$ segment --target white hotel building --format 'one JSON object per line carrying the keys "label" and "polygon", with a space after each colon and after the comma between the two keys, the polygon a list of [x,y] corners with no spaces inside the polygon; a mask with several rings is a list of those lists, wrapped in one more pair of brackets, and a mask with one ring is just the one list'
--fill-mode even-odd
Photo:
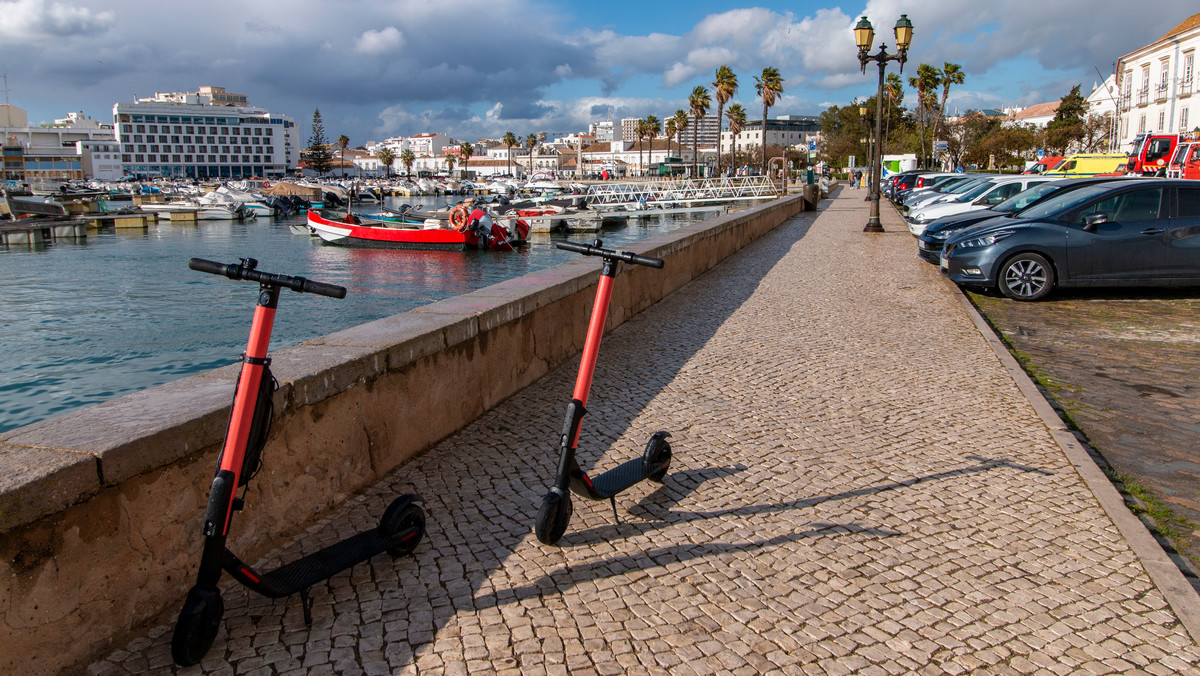
{"label": "white hotel building", "polygon": [[121,160],[126,174],[144,177],[160,176],[205,179],[279,178],[298,164],[300,147],[296,125],[292,118],[249,105],[245,96],[228,93],[221,87],[201,87],[198,92],[172,93],[156,93],[154,97],[114,105],[113,112],[117,140],[121,147]]}

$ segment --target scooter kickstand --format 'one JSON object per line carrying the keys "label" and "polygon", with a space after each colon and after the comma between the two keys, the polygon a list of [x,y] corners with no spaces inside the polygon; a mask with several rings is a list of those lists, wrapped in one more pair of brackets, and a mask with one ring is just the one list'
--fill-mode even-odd
{"label": "scooter kickstand", "polygon": [[615,520],[618,526],[623,522],[621,522],[617,508],[615,500],[615,494],[612,496],[610,496],[610,501],[613,511]]}
{"label": "scooter kickstand", "polygon": [[311,601],[307,593],[307,588],[299,590],[305,624],[307,628],[311,629],[312,624]]}

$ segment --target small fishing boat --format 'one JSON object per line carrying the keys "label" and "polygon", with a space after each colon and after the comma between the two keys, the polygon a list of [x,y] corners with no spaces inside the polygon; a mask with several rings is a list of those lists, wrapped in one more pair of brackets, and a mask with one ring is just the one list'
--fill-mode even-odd
{"label": "small fishing boat", "polygon": [[434,219],[421,224],[379,220],[352,214],[339,216],[314,210],[308,212],[308,227],[326,243],[344,246],[430,250],[456,250],[477,249],[509,251],[525,243],[529,232],[529,226],[522,220],[513,218],[497,223],[483,209],[474,209],[464,222],[454,218],[454,227],[445,227],[442,221]]}

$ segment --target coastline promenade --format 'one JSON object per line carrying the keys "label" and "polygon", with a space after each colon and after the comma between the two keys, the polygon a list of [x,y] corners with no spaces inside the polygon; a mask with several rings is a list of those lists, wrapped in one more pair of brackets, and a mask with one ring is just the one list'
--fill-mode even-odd
{"label": "coastline promenade", "polygon": [[[544,547],[532,535],[533,520],[555,468],[555,443],[578,363],[570,361],[402,467],[259,564],[269,567],[373,525],[392,496],[413,491],[425,497],[429,531],[412,558],[378,557],[313,588],[313,626],[305,627],[298,599],[261,599],[225,578],[225,623],[204,663],[179,673],[553,674],[960,673],[1200,673],[1200,599],[1136,520],[1017,366],[935,267],[919,261],[895,211],[883,209],[884,234],[862,233],[868,210],[863,191],[838,187],[816,212],[801,213],[605,337],[580,440],[581,463],[604,470],[640,453],[649,435],[670,430],[674,459],[663,485],[642,483],[617,497],[618,524],[608,503],[574,500],[575,514],[559,548]],[[88,674],[169,673],[172,614],[88,667]]]}

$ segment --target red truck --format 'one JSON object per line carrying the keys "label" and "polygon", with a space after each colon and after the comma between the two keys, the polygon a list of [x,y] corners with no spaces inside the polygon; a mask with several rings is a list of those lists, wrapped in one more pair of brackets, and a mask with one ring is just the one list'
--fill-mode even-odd
{"label": "red truck", "polygon": [[1141,134],[1136,137],[1132,143],[1133,149],[1125,172],[1130,175],[1141,176],[1165,176],[1168,164],[1180,140],[1180,136],[1176,134]]}

